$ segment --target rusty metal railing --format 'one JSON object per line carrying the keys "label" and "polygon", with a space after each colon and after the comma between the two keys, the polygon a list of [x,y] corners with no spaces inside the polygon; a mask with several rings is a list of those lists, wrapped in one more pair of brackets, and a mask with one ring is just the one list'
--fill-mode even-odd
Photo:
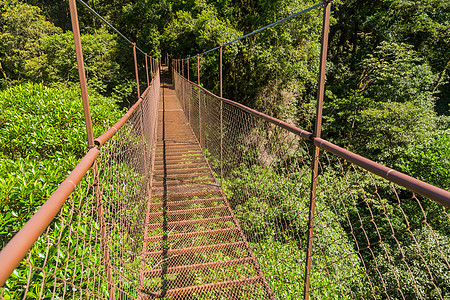
{"label": "rusty metal railing", "polygon": [[[450,248],[445,229],[450,221],[447,209],[450,205],[450,192],[441,189],[348,151],[321,138],[321,129],[331,1],[325,1],[309,9],[323,6],[322,46],[320,56],[317,102],[314,132],[308,132],[222,97],[222,45],[188,58],[172,60],[175,88],[188,120],[228,198],[261,266],[271,288],[279,299],[318,298],[393,298],[397,299],[428,298],[444,299],[450,291],[448,283]],[[220,97],[200,86],[200,57],[215,50],[220,50],[219,59]],[[184,64],[197,57],[197,83],[191,82],[184,74]]]}
{"label": "rusty metal railing", "polygon": [[[37,291],[38,298],[50,292],[59,297],[66,298],[83,295],[96,298],[108,298],[105,294],[108,284],[116,291],[109,294],[109,298],[122,294],[135,295],[138,283],[139,268],[134,269],[140,262],[138,248],[142,246],[143,224],[140,220],[141,209],[146,205],[148,199],[145,185],[151,170],[145,171],[145,153],[151,155],[155,138],[159,92],[159,73],[138,100],[118,122],[102,135],[94,140],[95,144],[60,186],[28,222],[0,252],[0,299],[17,299],[26,296],[30,297]],[[106,227],[104,235],[109,249],[109,262],[106,262],[102,252],[103,247],[101,228],[101,220],[96,210],[100,205],[95,198],[96,186],[100,188],[101,199]],[[97,162],[99,173],[97,180],[90,169]],[[111,268],[110,279],[105,272],[107,267]],[[141,131],[142,122],[146,124],[145,131]],[[23,275],[25,278],[17,278],[16,274]]]}
{"label": "rusty metal railing", "polygon": [[143,243],[144,227],[143,219],[149,191],[149,177],[152,171],[148,161],[153,154],[156,142],[156,133],[160,85],[159,62],[150,56],[150,75],[148,65],[148,56],[145,52],[145,70],[147,78],[147,89],[140,95],[136,49],[143,52],[133,44],[133,50],[138,96],[138,100],[118,122],[95,140],[93,135],[77,12],[75,0],[69,0],[85,118],[89,150],[76,167],[51,196],[17,234],[8,243],[0,252],[0,299],[85,298],[113,299],[118,298],[136,298],[139,284],[140,249]]}

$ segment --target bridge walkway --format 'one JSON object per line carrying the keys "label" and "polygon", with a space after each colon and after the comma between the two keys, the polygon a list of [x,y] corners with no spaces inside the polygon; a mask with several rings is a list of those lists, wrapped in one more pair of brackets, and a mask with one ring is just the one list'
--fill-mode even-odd
{"label": "bridge walkway", "polygon": [[148,207],[144,243],[144,261],[141,267],[141,299],[163,298],[169,299],[268,299],[273,297],[239,225],[224,194],[207,162],[197,139],[188,123],[170,80],[166,67],[162,75],[156,152],[151,183],[151,197]]}

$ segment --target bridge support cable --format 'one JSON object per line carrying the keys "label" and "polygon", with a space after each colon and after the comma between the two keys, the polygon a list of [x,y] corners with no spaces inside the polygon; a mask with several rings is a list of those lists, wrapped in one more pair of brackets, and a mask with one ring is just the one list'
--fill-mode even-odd
{"label": "bridge support cable", "polygon": [[[219,49],[227,46],[241,40],[258,33],[265,30],[269,28],[280,24],[288,20],[289,20],[306,13],[320,7],[328,2],[330,0],[326,0],[324,1],[316,4],[312,6],[300,11],[280,20],[253,31],[249,33],[239,37],[233,40],[203,52],[186,58],[181,59],[184,60],[189,60],[194,58],[198,55],[203,56],[209,53]],[[179,68],[178,71],[179,73]]]}
{"label": "bridge support cable", "polygon": [[[85,7],[92,13],[97,17],[109,27],[118,34],[126,41],[131,45],[133,46],[134,43],[115,27],[111,24],[103,17],[98,13],[91,7],[85,2],[82,0],[75,0],[79,2]],[[145,55],[145,51],[136,46],[136,49]]]}

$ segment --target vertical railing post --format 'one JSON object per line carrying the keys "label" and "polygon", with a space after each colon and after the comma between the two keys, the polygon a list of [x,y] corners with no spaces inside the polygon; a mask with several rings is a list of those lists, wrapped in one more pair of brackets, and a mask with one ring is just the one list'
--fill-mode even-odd
{"label": "vertical railing post", "polygon": [[147,86],[151,85],[150,84],[149,76],[148,63],[148,56],[146,52],[145,54],[145,62],[146,70]]}
{"label": "vertical railing post", "polygon": [[153,60],[152,56],[150,56],[150,73],[153,80],[154,74],[154,58]]}
{"label": "vertical railing post", "polygon": [[184,63],[182,58],[181,61],[181,74],[182,78],[181,83],[181,97],[184,109],[186,109],[185,89],[184,74]]}
{"label": "vertical railing post", "polygon": [[[310,296],[311,273],[312,253],[314,224],[314,220],[316,203],[316,198],[319,161],[319,148],[314,145],[313,152],[312,172],[310,198],[307,244],[307,250],[305,267],[304,290],[304,299],[308,300]],[[329,0],[324,3],[323,21],[322,40],[318,86],[316,116],[314,131],[314,138],[320,138],[321,134],[322,117],[323,103],[325,87],[325,79],[327,55],[328,41],[329,24],[331,8],[330,0]]]}
{"label": "vertical railing post", "polygon": [[133,52],[134,60],[135,70],[136,80],[137,88],[138,100],[140,97],[140,93],[139,80],[138,69],[137,60],[136,49],[136,45],[137,44],[133,43]]}
{"label": "vertical railing post", "polygon": [[202,145],[202,139],[201,120],[201,99],[200,78],[200,57],[198,53],[197,55],[197,63],[198,81],[198,87],[199,85],[198,94],[199,112],[199,137],[200,145]]}
{"label": "vertical railing post", "polygon": [[[191,123],[190,118],[190,107],[192,92],[192,87],[190,84],[191,90],[191,91],[188,101],[188,120],[189,124]],[[188,59],[187,62],[187,75],[188,81],[190,80],[189,75],[190,77],[190,69],[189,65],[190,59]]]}
{"label": "vertical railing post", "polygon": [[220,103],[220,182],[221,188],[223,185],[223,99],[222,101],[223,93],[223,48],[221,44],[220,49],[220,60],[219,58],[220,66],[220,98],[221,96]]}
{"label": "vertical railing post", "polygon": [[[88,94],[84,63],[79,26],[77,10],[76,4],[76,0],[69,0],[69,4],[73,31],[74,41],[76,53],[80,84],[87,134],[88,144],[89,148],[94,147],[94,141]],[[103,256],[106,272],[107,282],[107,286],[110,299],[115,300],[115,291],[112,280],[112,273],[109,254],[109,245],[107,241],[107,234],[102,199],[102,195],[100,187],[99,176],[97,161],[95,160],[92,166],[92,170],[94,179],[93,185],[97,206],[97,214],[100,225],[100,235],[102,243]]]}

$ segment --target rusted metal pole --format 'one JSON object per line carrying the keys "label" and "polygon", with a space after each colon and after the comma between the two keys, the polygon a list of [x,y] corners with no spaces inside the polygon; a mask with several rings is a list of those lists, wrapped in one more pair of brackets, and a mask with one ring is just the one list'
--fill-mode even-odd
{"label": "rusted metal pole", "polygon": [[223,93],[223,48],[221,44],[220,51],[220,98],[221,96],[220,105],[220,185],[223,186],[223,99],[222,101]]}
{"label": "rusted metal pole", "polygon": [[189,75],[190,71],[189,73],[189,58],[187,61],[187,76],[188,82],[190,78]]}
{"label": "rusted metal pole", "polygon": [[[78,19],[76,0],[69,0],[69,5],[70,9],[74,40],[79,74],[80,85],[82,96],[88,141],[89,149],[95,147],[94,142],[88,95],[84,63]],[[94,191],[96,198],[97,208],[97,212],[100,224],[100,234],[102,242],[103,254],[104,262],[106,271],[107,283],[110,299],[115,299],[115,293],[112,281],[112,274],[109,255],[109,245],[107,241],[107,235],[102,200],[102,195],[99,180],[99,174],[96,160],[92,163],[92,168],[94,180]]]}
{"label": "rusted metal pole", "polygon": [[181,97],[183,105],[183,109],[186,110],[186,106],[185,89],[185,84],[186,84],[184,80],[184,61],[181,59],[182,78],[181,83]]}
{"label": "rusted metal pole", "polygon": [[[318,172],[319,154],[320,148],[315,145],[313,149],[312,176],[311,180],[310,203],[309,211],[308,232],[307,250],[305,268],[304,291],[304,299],[308,300],[310,296],[311,272],[312,254],[314,222],[316,199]],[[322,40],[319,75],[315,125],[313,134],[314,138],[320,138],[321,133],[323,102],[325,86],[326,63],[327,59],[328,37],[331,6],[330,1],[324,3],[323,22]]]}
{"label": "rusted metal pole", "polygon": [[139,82],[138,67],[137,62],[136,49],[136,45],[137,44],[133,43],[133,54],[134,58],[135,70],[136,80],[137,88],[138,100],[140,97],[140,91]]}
{"label": "rusted metal pole", "polygon": [[[202,139],[201,120],[201,89],[199,89],[198,92],[199,118],[199,138],[200,144],[202,147]],[[198,53],[197,58],[197,64],[198,80],[198,84],[200,87],[200,57]]]}
{"label": "rusted metal pole", "polygon": [[152,56],[150,56],[150,66],[151,70],[149,71],[152,73],[150,73],[153,80],[154,74],[154,58],[153,60]]}
{"label": "rusted metal pole", "polygon": [[146,70],[147,86],[151,85],[150,84],[149,76],[148,63],[148,56],[146,52],[145,54],[145,62]]}
{"label": "rusted metal pole", "polygon": [[88,146],[91,147],[94,145],[91,116],[90,111],[89,99],[88,95],[85,71],[83,54],[82,51],[81,38],[79,28],[77,9],[75,0],[70,0],[69,2],[71,17],[73,32],[76,54],[78,69],[81,92],[82,100],[83,104],[87,135],[88,142]]}
{"label": "rusted metal pole", "polygon": [[[190,109],[191,105],[191,101],[190,101],[192,96],[192,92],[191,93],[189,98],[188,101],[188,121],[190,125],[191,122],[190,113],[191,107]],[[187,62],[187,72],[188,80],[189,82],[189,78],[190,74],[189,76],[190,70],[189,65],[190,59],[188,59]],[[191,88],[191,92],[192,91],[192,90],[192,86]]]}

